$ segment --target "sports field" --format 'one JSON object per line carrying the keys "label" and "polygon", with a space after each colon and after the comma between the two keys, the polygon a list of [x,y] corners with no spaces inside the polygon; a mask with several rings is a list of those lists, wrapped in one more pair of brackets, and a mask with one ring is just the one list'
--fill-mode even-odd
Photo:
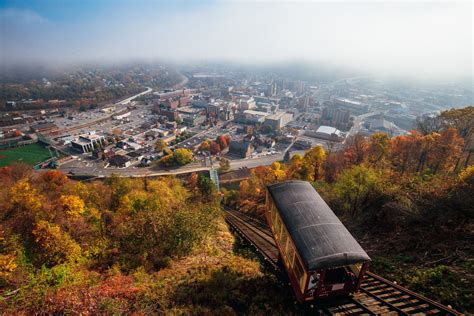
{"label": "sports field", "polygon": [[22,162],[30,165],[34,165],[43,161],[51,157],[50,156],[49,151],[45,147],[37,143],[28,145],[14,148],[0,151],[0,167],[6,166],[15,162]]}

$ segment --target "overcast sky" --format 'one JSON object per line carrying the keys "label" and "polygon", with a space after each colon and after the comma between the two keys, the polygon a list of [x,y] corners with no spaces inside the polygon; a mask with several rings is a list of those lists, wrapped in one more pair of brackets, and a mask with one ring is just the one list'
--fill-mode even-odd
{"label": "overcast sky", "polygon": [[116,62],[134,59],[185,61],[283,62],[289,60],[313,61],[382,73],[406,74],[424,77],[473,77],[473,6],[471,2],[389,2],[381,1],[363,2],[283,2],[173,1],[71,0],[22,0],[8,1],[0,0],[1,64],[36,62],[50,62],[57,64],[81,61],[101,61]]}

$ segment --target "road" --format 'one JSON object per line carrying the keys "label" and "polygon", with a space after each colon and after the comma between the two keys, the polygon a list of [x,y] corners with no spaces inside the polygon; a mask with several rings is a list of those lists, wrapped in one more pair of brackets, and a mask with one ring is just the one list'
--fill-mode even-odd
{"label": "road", "polygon": [[132,101],[134,99],[140,96],[150,93],[153,89],[149,87],[145,87],[147,88],[147,90],[138,94],[123,100],[115,104],[118,105],[125,105]]}
{"label": "road", "polygon": [[178,89],[179,88],[184,87],[189,80],[187,77],[182,74],[183,73],[178,72],[179,75],[183,78],[182,81],[174,86],[173,87],[174,89]]}
{"label": "road", "polygon": [[347,134],[346,138],[344,140],[339,147],[343,148],[346,142],[351,136],[355,136],[360,131],[363,120],[368,117],[378,115],[383,113],[380,111],[376,111],[368,113],[357,116],[354,117],[353,125]]}
{"label": "road", "polygon": [[138,97],[151,92],[153,88],[147,87],[147,90],[125,99],[114,104],[117,106],[121,106],[123,107],[118,109],[109,115],[105,117],[99,119],[88,121],[82,124],[61,129],[59,133],[55,133],[54,138],[70,134],[75,131],[83,129],[105,121],[112,119],[113,116],[123,112],[124,109],[123,106],[127,105],[130,101]]}
{"label": "road", "polygon": [[[71,163],[67,163],[59,167],[59,170],[67,174],[72,174],[78,176],[85,176],[106,177],[115,174],[126,177],[133,177],[156,176],[181,174],[207,170],[211,170],[210,166],[203,166],[202,163],[192,163],[182,167],[168,171],[164,170],[154,170],[150,168],[139,168],[135,167],[121,168],[103,168],[91,162],[91,166],[75,166]],[[231,170],[237,170],[241,168],[254,168],[258,166],[266,166],[270,165],[275,161],[283,160],[284,153],[280,153],[258,158],[234,160],[230,161]],[[292,151],[291,155],[304,153],[304,151]]]}
{"label": "road", "polygon": [[[119,168],[104,168],[92,161],[88,162],[87,160],[74,160],[64,164],[59,167],[59,170],[67,174],[71,174],[79,176],[88,176],[105,177],[110,176],[113,174],[118,174],[125,177],[140,177],[149,176],[172,175],[194,172],[206,170],[210,170],[210,166],[203,166],[202,162],[192,163],[179,168],[167,171],[165,170],[154,170],[151,168],[139,168],[135,167]],[[230,164],[231,170],[237,170],[243,168],[254,168],[258,166],[267,166],[272,164],[273,162],[283,160],[285,154],[293,145],[297,138],[296,137],[283,152],[256,158],[248,158],[244,159],[230,160]],[[290,155],[299,154],[304,154],[303,150],[298,151],[292,151]],[[86,166],[83,165],[85,162]]]}

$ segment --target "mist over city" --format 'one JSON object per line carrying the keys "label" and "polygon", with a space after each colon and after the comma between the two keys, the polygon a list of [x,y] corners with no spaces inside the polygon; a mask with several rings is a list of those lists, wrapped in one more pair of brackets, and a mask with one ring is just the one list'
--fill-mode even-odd
{"label": "mist over city", "polygon": [[472,287],[474,176],[473,2],[467,1],[390,1],[164,0],[0,0],[0,313],[7,315],[28,314],[261,315],[457,315],[474,314]]}
{"label": "mist over city", "polygon": [[78,1],[3,1],[0,11],[2,27],[2,65],[28,63],[42,63],[55,66],[91,62],[113,63],[135,61],[210,62],[216,61],[261,64],[301,61],[343,67],[353,70],[382,74],[408,75],[424,78],[464,78],[472,76],[472,3],[468,2],[338,2],[286,2],[180,1],[176,3],[165,1]]}

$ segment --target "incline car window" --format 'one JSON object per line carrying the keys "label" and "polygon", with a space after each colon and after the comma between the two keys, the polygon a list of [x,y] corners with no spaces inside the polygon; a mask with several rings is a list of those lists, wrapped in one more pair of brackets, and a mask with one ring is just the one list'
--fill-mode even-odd
{"label": "incline car window", "polygon": [[298,257],[295,257],[295,260],[294,269],[296,277],[298,280],[302,292],[304,292],[305,284],[305,276],[303,267]]}
{"label": "incline car window", "polygon": [[271,211],[272,211],[271,216],[272,214],[272,219],[271,217],[273,227],[275,227],[275,225],[277,214],[277,210],[274,204],[272,204]]}
{"label": "incline car window", "polygon": [[287,257],[287,248],[288,234],[286,231],[285,227],[282,225],[281,237],[280,241],[280,245],[281,249],[284,254],[285,257]]}
{"label": "incline car window", "polygon": [[276,216],[275,220],[274,227],[275,238],[278,240],[280,239],[281,223],[279,216]]}
{"label": "incline car window", "polygon": [[290,267],[293,268],[295,259],[295,252],[293,243],[289,240],[288,244],[287,259]]}

